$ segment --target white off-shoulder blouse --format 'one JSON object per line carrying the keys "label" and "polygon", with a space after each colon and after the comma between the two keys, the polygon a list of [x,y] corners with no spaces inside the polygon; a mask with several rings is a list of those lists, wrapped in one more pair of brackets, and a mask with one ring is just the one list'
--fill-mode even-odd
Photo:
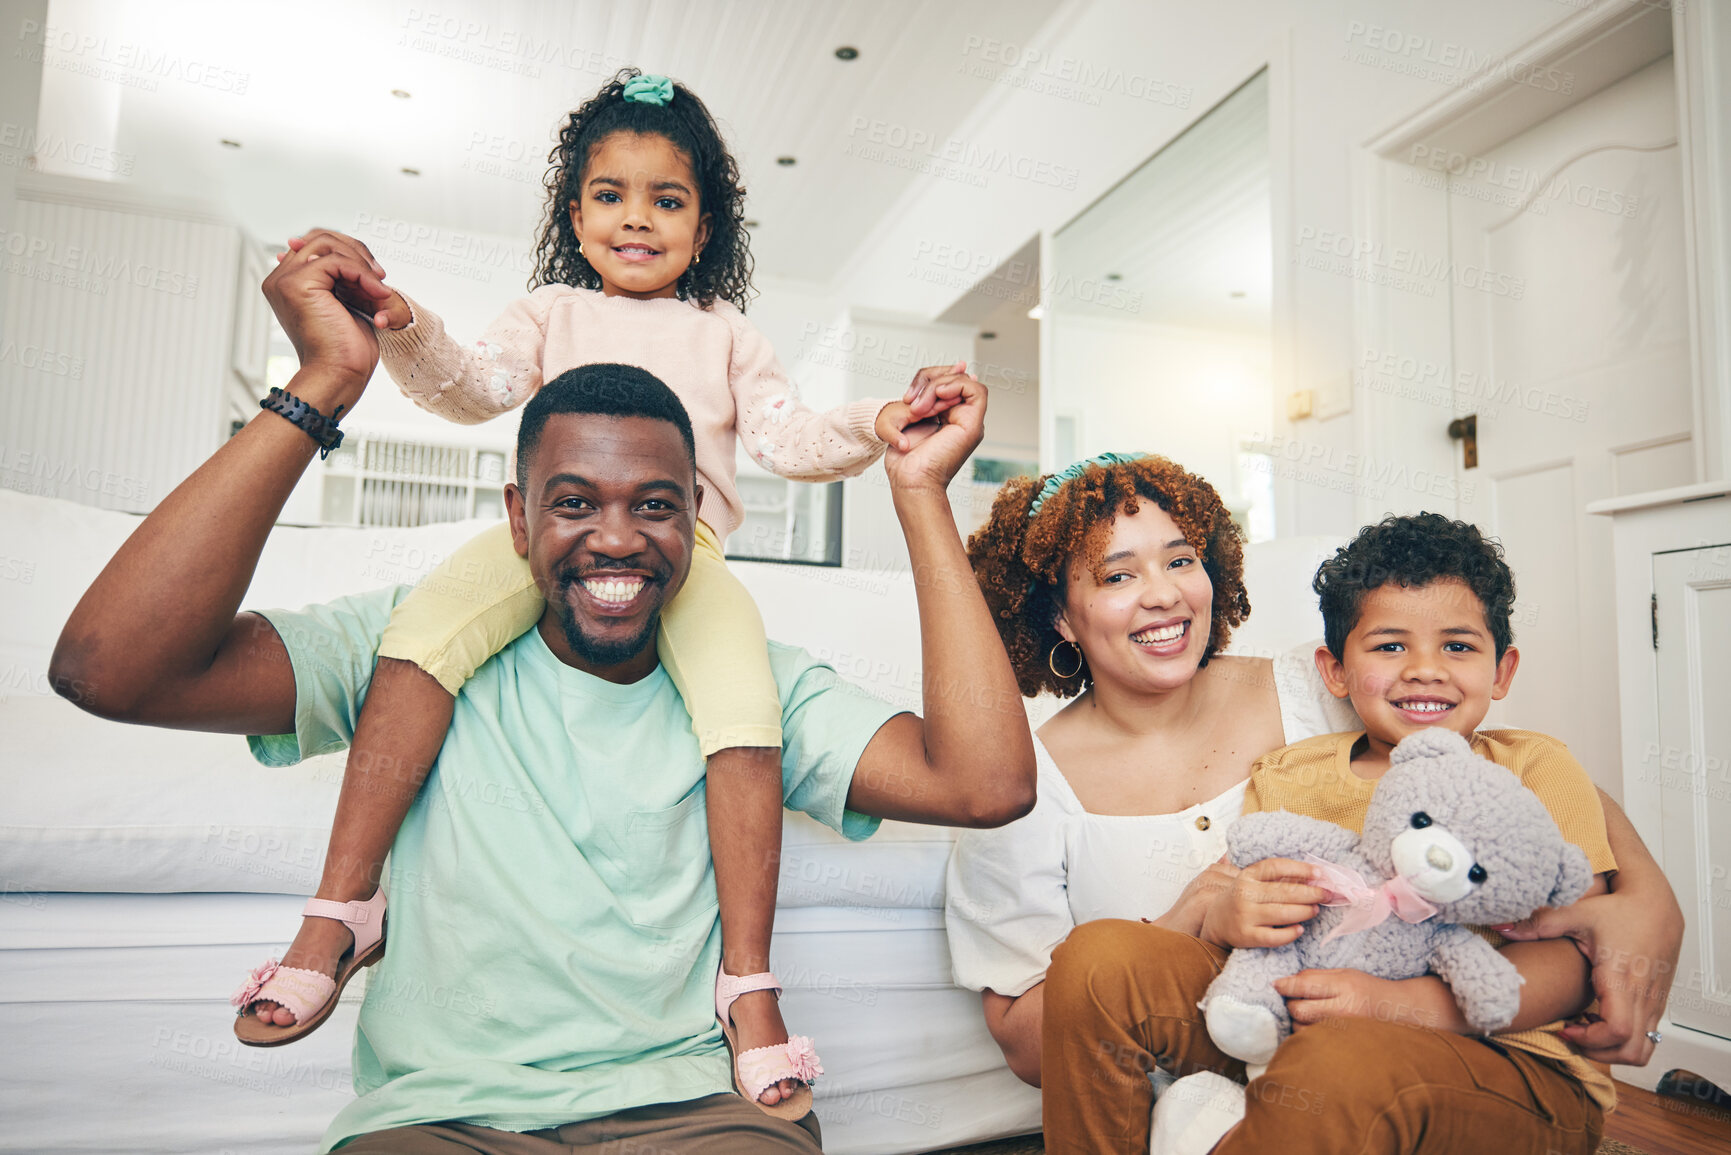
{"label": "white off-shoulder blouse", "polygon": [[[1043,744],[1036,738],[1037,800],[1031,813],[1005,827],[960,832],[948,867],[945,911],[954,982],[961,986],[1016,997],[1043,980],[1054,948],[1080,923],[1101,918],[1154,919],[1170,908],[1190,879],[1224,853],[1226,830],[1241,813],[1248,778],[1210,800],[1175,813],[1131,816],[1097,815],[1085,810]],[[1356,728],[1358,721],[1349,704],[1330,695],[1313,667],[1314,642],[1272,658],[1285,742]]]}

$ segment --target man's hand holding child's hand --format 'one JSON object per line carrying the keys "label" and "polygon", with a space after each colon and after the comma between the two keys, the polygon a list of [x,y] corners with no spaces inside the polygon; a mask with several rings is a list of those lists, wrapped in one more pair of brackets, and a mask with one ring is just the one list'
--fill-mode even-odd
{"label": "man's hand holding child's hand", "polygon": [[[338,285],[336,294],[343,304],[371,321],[377,329],[402,329],[412,322],[412,313],[405,299],[393,290],[389,290],[388,296],[381,298],[357,295],[344,285]],[[319,229],[329,238],[338,238],[364,250],[374,275],[382,280],[386,273],[362,243],[341,234]],[[276,259],[280,263],[292,253],[302,252],[314,234],[288,238],[288,252],[278,253]]]}
{"label": "man's hand holding child's hand", "polygon": [[976,387],[981,384],[966,371],[966,361],[959,361],[953,365],[922,368],[917,372],[903,398],[886,404],[877,415],[874,432],[878,439],[904,452],[911,448],[912,443],[905,430],[931,420],[962,402],[964,384],[971,381]]}

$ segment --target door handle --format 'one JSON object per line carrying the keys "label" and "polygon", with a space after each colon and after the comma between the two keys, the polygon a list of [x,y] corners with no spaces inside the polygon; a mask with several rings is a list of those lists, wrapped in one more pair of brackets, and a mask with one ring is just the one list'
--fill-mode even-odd
{"label": "door handle", "polygon": [[1472,469],[1478,466],[1476,414],[1470,414],[1454,419],[1446,428],[1451,439],[1463,441],[1464,456],[1463,468]]}

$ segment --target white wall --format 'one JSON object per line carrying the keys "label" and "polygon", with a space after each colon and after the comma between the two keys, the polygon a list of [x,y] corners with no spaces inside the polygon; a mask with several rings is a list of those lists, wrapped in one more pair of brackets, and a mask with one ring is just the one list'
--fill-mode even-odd
{"label": "white wall", "polygon": [[[408,220],[363,213],[333,225],[363,240],[386,271],[386,281],[442,318],[448,333],[464,345],[476,340],[511,302],[525,295],[533,261],[533,238],[459,232]],[[347,426],[408,436],[432,429],[446,434],[458,426],[418,407],[401,393],[381,364]],[[468,431],[466,436],[504,449],[513,444],[518,416],[515,412]]]}
{"label": "white wall", "polygon": [[1054,345],[1051,362],[1056,378],[1081,395],[1078,458],[1109,451],[1143,451],[1165,456],[1210,481],[1230,505],[1239,499],[1235,455],[1242,440],[1267,435],[1268,343],[1225,333],[1065,314],[1045,327]]}
{"label": "white wall", "polygon": [[[1354,360],[1354,279],[1291,264],[1299,228],[1353,234],[1355,225],[1353,151],[1394,120],[1449,91],[1448,69],[1424,64],[1424,55],[1491,58],[1578,11],[1579,6],[1547,0],[1342,0],[1325,6],[1308,0],[1247,0],[1226,4],[1100,0],[1068,5],[1029,45],[958,44],[958,65],[1036,59],[1011,70],[954,135],[979,153],[995,150],[1022,159],[1027,178],[994,172],[986,195],[957,181],[929,180],[915,186],[864,240],[837,282],[840,294],[853,301],[938,316],[958,292],[934,262],[959,250],[990,270],[1022,246],[1032,225],[1053,233],[1255,72],[1269,66],[1275,257],[1274,409],[1294,389],[1315,389],[1336,408],[1347,399]],[[1280,534],[1348,533],[1357,527],[1351,494],[1287,485]],[[1301,433],[1323,451],[1351,452],[1359,436],[1354,417],[1305,422]],[[1407,55],[1365,49],[1369,26],[1391,31],[1421,47]],[[1052,409],[1062,409],[1065,381],[1044,381]]]}
{"label": "white wall", "polygon": [[223,399],[232,364],[234,284],[241,236],[233,225],[192,212],[121,207],[89,192],[90,182],[31,177],[12,206],[11,227],[0,236],[6,292],[0,304],[0,487],[130,512],[148,511],[220,445],[226,433]]}

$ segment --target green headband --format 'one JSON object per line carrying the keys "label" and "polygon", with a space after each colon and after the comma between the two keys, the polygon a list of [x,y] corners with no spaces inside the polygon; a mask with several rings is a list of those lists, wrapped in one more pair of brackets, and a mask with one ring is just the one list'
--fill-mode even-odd
{"label": "green headband", "polygon": [[631,79],[625,84],[622,94],[624,100],[665,107],[673,98],[674,94],[673,82],[665,76],[645,73]]}
{"label": "green headband", "polygon": [[1147,457],[1142,453],[1123,454],[1107,452],[1075,463],[1052,475],[1047,479],[1029,509],[1028,515],[1030,519],[1039,512],[1046,500],[1056,493],[1065,483],[1081,476],[1092,466],[1107,467],[1131,462]]}

